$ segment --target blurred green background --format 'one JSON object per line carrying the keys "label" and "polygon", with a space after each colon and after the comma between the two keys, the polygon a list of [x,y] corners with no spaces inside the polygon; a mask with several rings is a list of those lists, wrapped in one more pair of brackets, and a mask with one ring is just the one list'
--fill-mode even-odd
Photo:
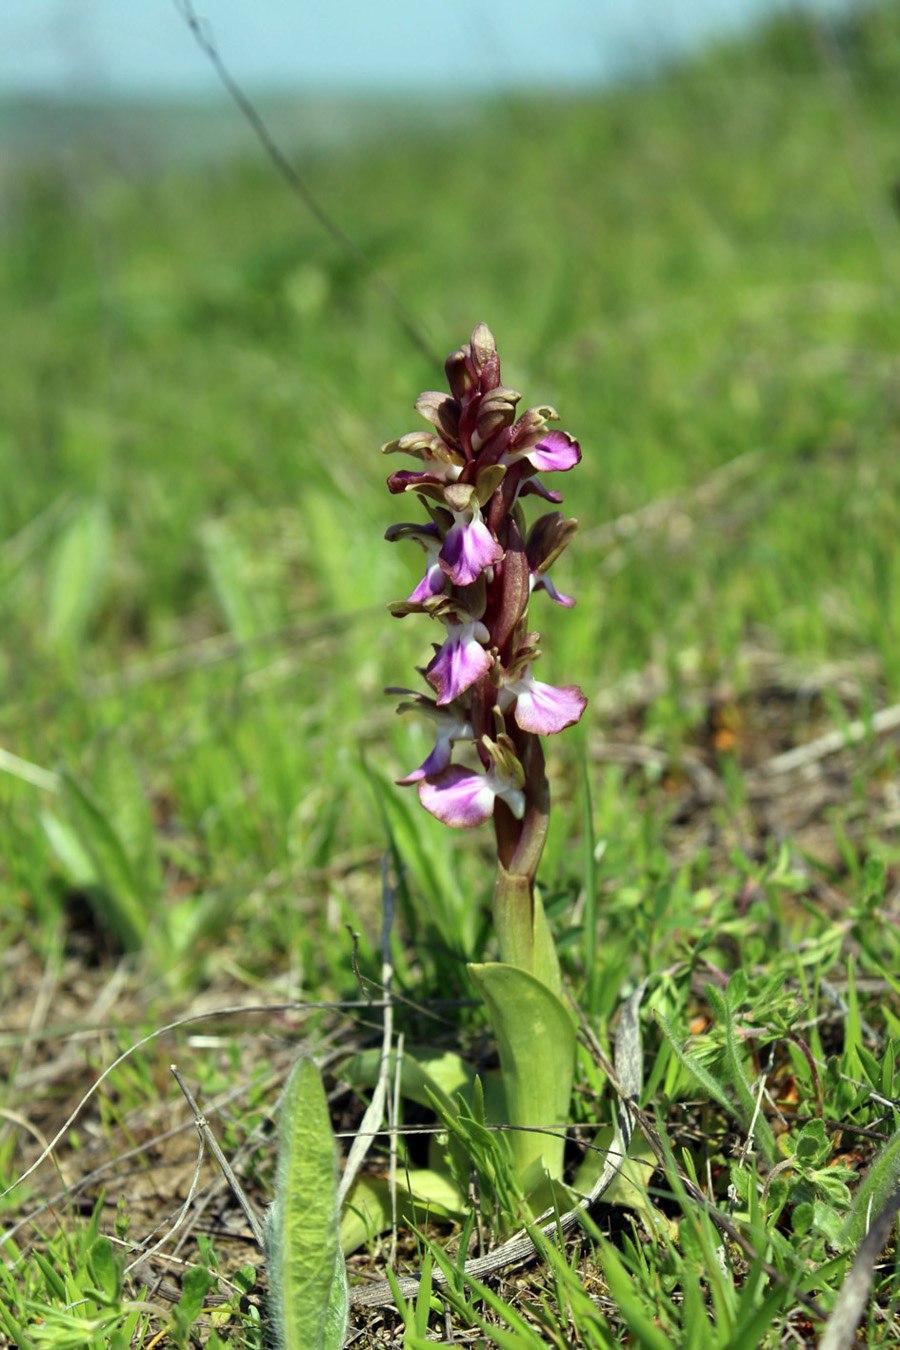
{"label": "blurred green background", "polygon": [[[406,796],[378,788],[425,757],[426,731],[395,717],[382,686],[413,683],[431,638],[420,622],[391,620],[383,607],[413,588],[421,555],[383,543],[384,530],[410,508],[387,495],[380,444],[417,426],[411,403],[443,375],[398,325],[383,294],[290,193],[229,105],[216,110],[9,105],[0,196],[0,448],[4,489],[0,497],[0,747],[59,780],[18,766],[0,777],[0,919],[8,940],[49,941],[81,894],[102,917],[101,947],[152,943],[166,915],[158,962],[206,980],[225,965],[251,980],[283,968],[312,988],[345,963],[344,917],[374,942],[384,811],[414,838],[413,878],[436,939],[464,954],[476,948],[482,918],[459,897],[487,890],[480,843],[448,836]],[[646,741],[678,750],[703,715],[681,691],[685,672],[741,689],[749,649],[816,662],[874,660],[879,697],[900,698],[900,554],[897,549],[900,409],[897,89],[900,78],[900,6],[890,3],[833,23],[788,18],[626,87],[563,98],[544,95],[434,104],[341,102],[342,135],[322,143],[302,134],[314,104],[266,99],[259,104],[317,200],[370,260],[442,356],[485,319],[497,336],[505,379],[530,403],[553,403],[585,452],[581,468],[557,482],[583,533],[555,569],[556,585],[579,598],[572,613],[532,606],[544,643],[543,679],[581,683],[593,703],[580,729],[551,746],[559,822],[546,865],[550,881],[564,874],[577,829],[579,757],[603,731],[604,695],[631,671],[667,673],[641,729]],[[682,491],[689,496],[659,516],[633,513]]]}

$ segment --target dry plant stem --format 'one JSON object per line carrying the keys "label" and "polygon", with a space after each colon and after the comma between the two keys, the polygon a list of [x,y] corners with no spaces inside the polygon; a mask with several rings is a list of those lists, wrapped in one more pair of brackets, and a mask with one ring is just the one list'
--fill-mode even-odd
{"label": "dry plant stem", "polygon": [[[198,1185],[204,1157],[204,1140],[202,1133],[198,1146],[198,1153],[191,1182],[187,1194],[170,1227],[154,1245],[148,1248],[141,1247],[139,1256],[125,1268],[124,1274],[133,1274],[151,1258],[160,1254],[165,1245],[184,1225],[190,1210]],[[144,1241],[146,1242],[162,1229],[169,1220],[165,1220],[154,1228]]]}
{"label": "dry plant stem", "polygon": [[898,1188],[879,1211],[861,1244],[846,1276],[840,1294],[829,1318],[820,1345],[820,1350],[850,1350],[856,1340],[856,1330],[862,1318],[870,1291],[878,1258],[889,1238],[900,1208],[900,1188]]}
{"label": "dry plant stem", "polygon": [[176,0],[177,6],[202,50],[209,60],[223,85],[252,129],[262,147],[285,182],[335,244],[368,279],[386,302],[413,346],[436,366],[440,367],[440,360],[420,327],[397,293],[357,245],[323,206],[295,167],[287,158],[273,137],[257,108],[244,92],[225,65],[214,42],[209,25],[196,14],[191,0]]}
{"label": "dry plant stem", "polygon": [[760,766],[759,775],[767,777],[789,772],[821,760],[865,739],[868,734],[881,735],[900,727],[900,703],[877,712],[868,720],[856,719],[844,729],[828,733],[812,741],[770,759]]}
{"label": "dry plant stem", "polygon": [[382,1050],[378,1081],[357,1133],[349,1150],[346,1166],[337,1191],[337,1207],[341,1207],[371,1144],[374,1134],[381,1128],[388,1094],[391,1045],[393,1037],[393,1006],[391,1000],[391,989],[393,972],[390,943],[394,909],[394,892],[389,882],[388,857],[383,857],[382,863],[383,914],[381,938],[382,972],[382,988],[385,995]]}
{"label": "dry plant stem", "polygon": [[176,1065],[172,1064],[170,1068],[195,1117],[195,1123],[202,1140],[206,1143],[216,1160],[247,1219],[257,1243],[262,1251],[265,1247],[265,1239],[263,1229],[250,1202],[246,1196],[216,1140],[206,1119]]}

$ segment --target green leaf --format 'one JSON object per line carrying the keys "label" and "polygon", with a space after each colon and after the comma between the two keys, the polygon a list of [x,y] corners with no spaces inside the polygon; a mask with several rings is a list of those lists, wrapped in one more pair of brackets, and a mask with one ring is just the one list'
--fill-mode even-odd
{"label": "green leaf", "polygon": [[116,1260],[112,1244],[108,1238],[102,1236],[93,1243],[88,1254],[89,1267],[96,1285],[110,1304],[116,1304],[121,1293],[121,1266]]}
{"label": "green leaf", "polygon": [[[362,1175],[355,1180],[345,1201],[340,1226],[341,1249],[347,1254],[357,1249],[372,1237],[390,1228],[393,1219],[389,1179]],[[406,1170],[398,1180],[396,1200],[398,1218],[406,1222],[421,1222],[431,1217],[460,1219],[465,1209],[465,1199],[447,1175],[428,1169]]]}
{"label": "green leaf", "polygon": [[778,1152],[771,1129],[762,1113],[756,1111],[756,1101],[753,1090],[745,1072],[734,1020],[734,1013],[730,992],[732,985],[743,1000],[746,994],[746,978],[742,972],[736,972],[729,984],[729,992],[724,994],[714,986],[708,984],[705,989],[708,1000],[724,1030],[725,1036],[726,1061],[731,1081],[735,1089],[743,1115],[744,1128],[749,1128],[751,1121],[755,1121],[756,1137],[761,1150],[771,1164]]}
{"label": "green leaf", "polygon": [[882,1066],[864,1045],[860,1044],[856,1048],[856,1053],[863,1077],[877,1091],[881,1082]]}
{"label": "green leaf", "polygon": [[862,1043],[861,1017],[857,992],[855,982],[855,967],[853,957],[849,956],[847,964],[848,992],[847,997],[847,1011],[844,1042],[844,1057],[845,1063],[849,1064],[855,1051],[861,1047]]}
{"label": "green leaf", "polygon": [[812,1203],[805,1201],[794,1206],[792,1217],[792,1228],[794,1233],[799,1236],[805,1235],[812,1228],[815,1217],[815,1211]]}
{"label": "green leaf", "polygon": [[[474,1068],[454,1052],[419,1046],[405,1046],[403,1053],[400,1078],[400,1090],[403,1097],[425,1106],[431,1106],[429,1092],[440,1098],[449,1110],[454,1110],[453,1100],[459,1091],[468,1098],[471,1093],[475,1075]],[[342,1076],[356,1086],[374,1087],[379,1077],[382,1050],[374,1049],[354,1055],[342,1066]],[[392,1083],[396,1072],[396,1055],[392,1053],[389,1068]]]}
{"label": "green leaf", "polygon": [[152,816],[146,791],[132,753],[120,737],[110,735],[103,742],[91,772],[92,788],[107,810],[110,823],[122,845],[145,896],[155,898],[161,891],[162,883]]}
{"label": "green leaf", "polygon": [[[469,1103],[474,1091],[474,1069],[456,1053],[419,1046],[404,1046],[399,1087],[402,1097],[426,1107],[434,1107],[436,1103],[445,1116],[455,1118],[459,1096]],[[342,1068],[342,1075],[356,1086],[374,1087],[379,1077],[381,1062],[381,1049],[372,1049],[352,1057]],[[484,1086],[484,1093],[487,1119],[494,1123],[505,1123],[506,1109],[502,1083],[496,1074],[490,1076]],[[468,1176],[470,1160],[456,1137],[451,1136],[449,1143],[452,1167],[457,1176]],[[396,1054],[391,1054],[388,1071],[390,1080],[394,1082],[396,1073]]]}
{"label": "green leaf", "polygon": [[890,1039],[886,1042],[883,1052],[880,1081],[880,1092],[887,1097],[892,1097],[895,1072],[895,1040]]}
{"label": "green leaf", "polygon": [[76,887],[85,888],[97,884],[98,876],[90,855],[84,846],[76,829],[67,821],[47,810],[43,810],[39,817],[41,825],[53,851],[67,872],[70,880]]}
{"label": "green leaf", "polygon": [[34,1259],[43,1275],[49,1297],[66,1301],[66,1290],[64,1281],[53,1265],[43,1253],[35,1250]]}
{"label": "green leaf", "polygon": [[[441,1246],[425,1237],[424,1242],[448,1281],[441,1290],[441,1296],[448,1301],[489,1335],[490,1342],[504,1350],[541,1350],[547,1343],[513,1306],[489,1286],[468,1275],[462,1275]],[[539,1252],[546,1253],[551,1249],[538,1232],[530,1228],[529,1232]],[[498,1316],[489,1322],[478,1312],[478,1303],[482,1301]],[[462,1291],[462,1285],[474,1295],[474,1299],[466,1299]]]}
{"label": "green leaf", "polygon": [[137,950],[142,946],[149,927],[148,897],[106,812],[87,787],[66,769],[60,774],[61,796],[79,844],[89,859],[97,879],[97,886],[91,897],[101,912],[101,916],[118,938],[125,950]]}
{"label": "green leaf", "polygon": [[877,855],[872,855],[867,858],[864,866],[862,887],[865,901],[872,908],[883,901],[886,887],[887,875],[883,859]]}
{"label": "green leaf", "polygon": [[[763,1271],[764,1255],[760,1252],[743,1282],[740,1298],[734,1316],[735,1331],[722,1350],[757,1350],[764,1342],[764,1334],[793,1291],[788,1281],[777,1281],[756,1308],[760,1292],[766,1288],[766,1278]],[[759,1217],[751,1215],[751,1224]]]}
{"label": "green leaf", "polygon": [[730,1113],[735,1114],[735,1107],[724,1086],[707,1068],[694,1058],[688,1056],[680,1046],[670,1025],[662,1013],[657,1008],[654,1013],[664,1034],[669,1042],[678,1061],[697,1081],[711,1098],[716,1101]]}
{"label": "green leaf", "polygon": [[416,1298],[414,1329],[419,1336],[425,1339],[430,1311],[432,1284],[433,1257],[427,1252],[422,1263],[419,1289]]}
{"label": "green leaf", "polygon": [[613,1298],[629,1330],[643,1350],[671,1350],[672,1342],[663,1330],[647,1315],[634,1289],[634,1283],[621,1261],[613,1245],[602,1239],[600,1245],[603,1267]]}
{"label": "green leaf", "polygon": [[312,1060],[305,1056],[296,1063],[288,1081],[281,1106],[279,1150],[275,1200],[270,1212],[266,1233],[268,1272],[276,1336],[280,1350],[341,1350],[348,1325],[348,1297],[346,1271],[340,1247],[336,1195],[336,1154],[326,1098],[318,1071]]}
{"label": "green leaf", "polygon": [[11,1312],[7,1310],[0,1303],[0,1322],[5,1327],[6,1333],[12,1342],[21,1350],[33,1350],[33,1344],[25,1335],[24,1327],[13,1316]]}
{"label": "green leaf", "polygon": [[209,1290],[215,1282],[215,1276],[203,1266],[193,1266],[185,1271],[182,1282],[182,1293],[178,1305],[190,1327],[201,1314],[205,1297]]}
{"label": "green leaf", "polygon": [[509,1120],[512,1126],[544,1127],[557,1132],[559,1137],[526,1130],[512,1130],[510,1142],[517,1172],[522,1177],[534,1161],[542,1157],[552,1179],[562,1177],[565,1127],[569,1119],[575,1052],[575,1028],[568,1008],[547,986],[523,970],[502,963],[470,964],[468,969],[485,1002],[498,1045]]}
{"label": "green leaf", "polygon": [[53,645],[71,650],[80,645],[97,610],[105,584],[111,555],[109,518],[105,505],[97,500],[84,502],[77,506],[60,537],[51,566],[48,602],[47,633]]}
{"label": "green leaf", "polygon": [[727,991],[728,1002],[732,1010],[737,1009],[747,1000],[748,992],[748,977],[743,969],[737,969],[731,976],[728,982]]}
{"label": "green leaf", "polygon": [[814,1226],[817,1231],[826,1237],[829,1243],[836,1248],[841,1247],[843,1229],[842,1218],[830,1202],[816,1200],[813,1205],[814,1213]]}
{"label": "green leaf", "polygon": [[200,536],[205,563],[217,597],[232,636],[239,642],[247,642],[269,628],[259,604],[247,581],[250,570],[245,552],[233,537],[226,522],[219,520],[210,520],[201,525]]}
{"label": "green leaf", "polygon": [[823,1120],[817,1119],[805,1124],[796,1139],[795,1150],[798,1162],[808,1166],[825,1165],[832,1152],[832,1145]]}
{"label": "green leaf", "polygon": [[853,1211],[844,1228],[844,1235],[856,1244],[864,1237],[873,1216],[878,1214],[900,1181],[900,1129],[891,1138],[872,1163],[861,1183],[854,1204]]}

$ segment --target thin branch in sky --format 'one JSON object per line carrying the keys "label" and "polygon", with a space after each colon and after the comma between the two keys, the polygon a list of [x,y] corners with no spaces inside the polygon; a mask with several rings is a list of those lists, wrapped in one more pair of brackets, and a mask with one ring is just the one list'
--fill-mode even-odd
{"label": "thin branch in sky", "polygon": [[257,108],[236,81],[222,60],[209,24],[197,15],[192,0],[174,0],[175,4],[226,90],[241,112],[277,170],[294,193],[333,241],[367,277],[392,310],[397,321],[413,345],[436,367],[441,368],[442,362],[423,330],[396,292],[355,243],[321,204],[299,172],[277,144]]}

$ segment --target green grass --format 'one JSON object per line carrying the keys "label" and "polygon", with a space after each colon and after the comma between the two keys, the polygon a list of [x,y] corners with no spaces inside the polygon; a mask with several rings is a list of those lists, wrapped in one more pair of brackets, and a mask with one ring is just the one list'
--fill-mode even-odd
{"label": "green grass", "polygon": [[[900,306],[900,232],[895,200],[900,8],[888,4],[823,40],[788,22],[631,89],[591,97],[507,99],[431,133],[299,155],[309,186],[374,263],[442,354],[485,319],[497,335],[506,383],[557,407],[585,453],[576,478],[559,484],[583,531],[553,575],[579,602],[571,613],[533,605],[549,681],[579,681],[592,701],[581,728],[550,746],[555,813],[541,878],[572,986],[606,1046],[621,993],[646,975],[644,1105],[678,1166],[654,1173],[650,1196],[679,1232],[653,1242],[628,1210],[599,1211],[580,1260],[549,1255],[526,1290],[453,1288],[453,1317],[503,1345],[779,1345],[809,1335],[798,1290],[830,1309],[862,1229],[850,1214],[859,1173],[898,1127],[897,746],[873,734],[810,777],[766,779],[757,766],[781,750],[900,699]],[[0,776],[0,981],[6,1009],[0,1179],[12,1183],[117,1053],[179,1012],[243,1002],[356,999],[349,922],[365,976],[378,979],[379,857],[390,834],[407,869],[395,942],[399,986],[410,999],[471,998],[463,963],[488,941],[489,839],[448,833],[391,783],[425,756],[425,734],[380,691],[409,681],[428,648],[420,622],[391,620],[383,606],[411,589],[418,558],[381,540],[398,513],[377,447],[416,425],[412,399],[442,377],[397,327],[381,295],[302,210],[262,157],[136,169],[121,143],[87,137],[31,161],[9,161],[0,220],[0,463],[1,749],[25,761]],[[268,1197],[274,1163],[264,1123],[299,1037],[357,1048],[380,1018],[349,1011],[286,1021],[224,1018],[152,1041],[117,1069],[58,1147],[66,1186],[134,1147],[133,1173],[106,1173],[86,1190],[96,1220],[62,1200],[9,1241],[0,1298],[11,1343],[48,1345],[186,1343],[185,1323],[150,1291],[121,1278],[104,1234],[135,1242],[178,1211],[196,1154],[190,1133],[153,1151],[178,1108],[166,1065],[177,1055],[209,1103],[228,1100],[215,1126],[260,1202]],[[886,1263],[862,1327],[870,1345],[900,1345],[897,1278]],[[585,1127],[611,1120],[610,1089],[585,1055],[575,1117]],[[722,1237],[687,1189],[692,1174],[782,1280]],[[11,1223],[65,1188],[47,1163],[3,1203]],[[258,1344],[258,1313],[235,1293],[215,1332],[228,1344]],[[477,1043],[482,1014],[470,1007],[441,1013],[446,1044]],[[742,1151],[763,1070],[787,1124],[766,1104],[754,1155]],[[188,1259],[240,1269],[220,1234]],[[134,1195],[162,1166],[176,1169],[155,1205]],[[643,762],[601,755],[603,740],[645,751]],[[72,1289],[90,1282],[104,1297],[71,1311]],[[336,1097],[335,1121],[352,1130],[355,1104]],[[726,484],[715,471],[747,454],[755,457]],[[698,762],[717,791],[693,797]],[[404,1344],[425,1343],[417,1311]],[[409,1036],[436,1035],[410,1011]]]}

